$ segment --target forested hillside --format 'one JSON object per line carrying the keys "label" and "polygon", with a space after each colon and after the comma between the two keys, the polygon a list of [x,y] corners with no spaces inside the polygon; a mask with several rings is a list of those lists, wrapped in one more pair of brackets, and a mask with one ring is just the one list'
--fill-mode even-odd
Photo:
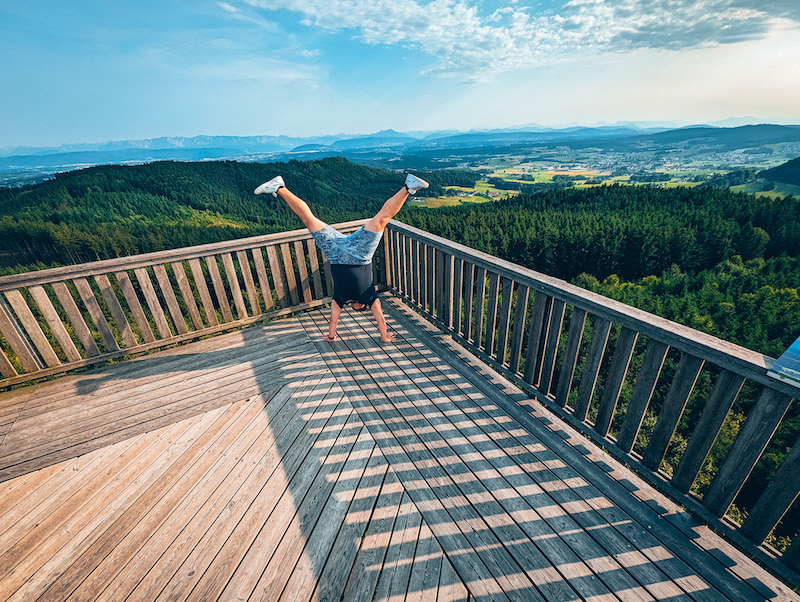
{"label": "forested hillside", "polygon": [[[134,166],[104,166],[60,174],[43,183],[23,188],[0,188],[0,268],[75,263],[295,229],[302,225],[286,206],[270,196],[254,196],[252,191],[260,183],[278,174],[326,220],[332,223],[371,215],[403,184],[403,174],[359,166],[338,157],[319,161],[266,164],[227,162],[182,163],[163,162]],[[423,174],[432,183],[426,194],[441,195],[444,185],[474,186],[475,176],[468,171],[447,171]]]}

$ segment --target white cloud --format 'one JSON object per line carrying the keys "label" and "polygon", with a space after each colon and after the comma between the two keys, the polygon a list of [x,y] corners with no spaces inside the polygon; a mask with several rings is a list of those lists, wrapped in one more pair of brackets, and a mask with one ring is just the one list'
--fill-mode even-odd
{"label": "white cloud", "polygon": [[780,0],[771,14],[755,0],[569,0],[557,15],[538,16],[529,8],[517,3],[483,15],[473,0],[435,0],[425,3],[418,0],[243,0],[251,6],[263,10],[286,10],[298,13],[305,24],[333,31],[352,30],[362,42],[373,45],[403,45],[421,50],[435,59],[436,65],[428,71],[461,76],[465,74],[482,75],[556,62],[577,52],[614,53],[645,49],[681,50],[763,38],[777,18],[800,18],[800,10],[793,10],[797,0]]}

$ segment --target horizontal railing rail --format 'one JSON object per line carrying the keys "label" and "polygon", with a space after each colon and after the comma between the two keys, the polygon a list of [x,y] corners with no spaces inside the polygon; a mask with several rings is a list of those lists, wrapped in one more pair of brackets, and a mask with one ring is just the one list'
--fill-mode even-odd
{"label": "horizontal railing rail", "polygon": [[[333,294],[330,266],[306,229],[293,231],[0,277],[0,388],[133,354],[172,345],[267,318],[326,304]],[[342,232],[356,230],[366,219],[335,225]]]}
{"label": "horizontal railing rail", "polygon": [[[693,511],[706,522],[726,530],[732,539],[789,575],[796,584],[800,566],[800,536],[783,553],[762,544],[793,507],[800,491],[800,439],[796,442],[740,525],[726,516],[771,441],[798,390],[766,374],[774,359],[550,277],[392,220],[385,236],[386,280],[388,287],[461,343],[507,375],[587,435]],[[743,414],[733,443],[723,441],[719,436],[735,411]],[[708,465],[712,450],[725,452],[719,466]]]}

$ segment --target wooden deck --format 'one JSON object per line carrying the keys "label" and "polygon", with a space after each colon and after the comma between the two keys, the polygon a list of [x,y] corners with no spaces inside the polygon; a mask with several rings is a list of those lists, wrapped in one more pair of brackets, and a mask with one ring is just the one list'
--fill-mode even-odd
{"label": "wooden deck", "polygon": [[544,600],[655,600],[724,601],[800,600],[796,594],[594,446],[394,300],[386,300],[390,326],[399,334],[397,345],[378,346],[370,316],[345,311],[340,324],[341,341],[329,345],[319,340],[327,320],[320,310],[126,362],[0,395],[0,600]]}

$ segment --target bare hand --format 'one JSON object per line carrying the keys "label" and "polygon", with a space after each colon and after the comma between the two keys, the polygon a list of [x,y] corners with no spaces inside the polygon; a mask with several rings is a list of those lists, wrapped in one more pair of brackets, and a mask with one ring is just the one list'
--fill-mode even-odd
{"label": "bare hand", "polygon": [[332,342],[338,339],[336,334],[330,335],[331,334],[326,334],[323,338],[322,340],[326,342]]}
{"label": "bare hand", "polygon": [[393,333],[388,333],[384,336],[381,336],[381,341],[385,343],[395,342],[396,335]]}

